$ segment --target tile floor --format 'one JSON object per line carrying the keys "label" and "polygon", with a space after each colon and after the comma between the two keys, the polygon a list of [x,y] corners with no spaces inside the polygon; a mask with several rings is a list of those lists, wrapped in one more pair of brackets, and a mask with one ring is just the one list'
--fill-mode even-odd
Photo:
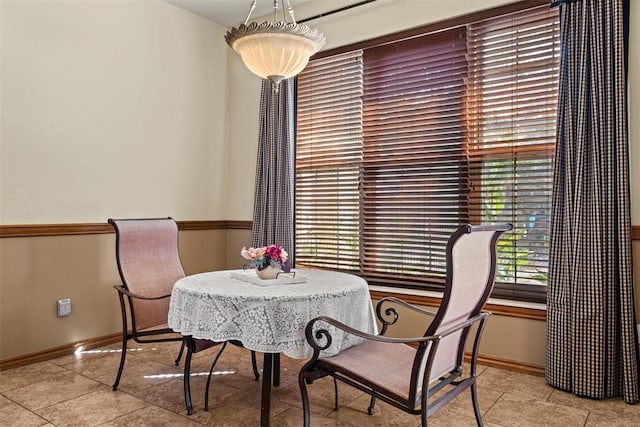
{"label": "tile floor", "polygon": [[[0,373],[0,426],[258,426],[260,414],[260,383],[253,381],[249,351],[232,346],[227,347],[216,368],[217,374],[212,382],[209,413],[203,410],[204,388],[209,365],[215,350],[209,350],[195,355],[192,368],[192,392],[194,403],[194,414],[187,417],[183,399],[181,367],[174,366],[172,362],[177,353],[178,343],[134,347],[128,357],[119,391],[113,392],[111,388],[119,360],[119,345],[113,345],[22,367]],[[620,398],[603,401],[579,398],[547,386],[543,378],[482,366],[478,381],[481,408],[486,427],[569,426],[640,426],[640,405],[626,405]],[[368,400],[366,395],[345,385],[340,386],[340,411],[332,410],[333,386],[330,380],[324,379],[309,386],[313,426],[420,426],[419,417],[406,414],[381,402],[377,403],[373,416],[366,415]],[[283,357],[281,386],[272,393],[271,426],[300,426],[302,414],[296,374],[304,361]],[[467,391],[429,420],[429,426],[476,426],[468,393]]]}

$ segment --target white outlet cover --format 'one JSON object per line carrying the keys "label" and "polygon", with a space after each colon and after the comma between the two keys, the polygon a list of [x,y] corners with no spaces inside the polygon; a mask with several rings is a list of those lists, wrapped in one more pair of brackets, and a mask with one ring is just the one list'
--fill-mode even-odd
{"label": "white outlet cover", "polygon": [[69,316],[71,313],[71,300],[68,298],[64,299],[61,299],[57,301],[57,313],[58,317],[62,317]]}

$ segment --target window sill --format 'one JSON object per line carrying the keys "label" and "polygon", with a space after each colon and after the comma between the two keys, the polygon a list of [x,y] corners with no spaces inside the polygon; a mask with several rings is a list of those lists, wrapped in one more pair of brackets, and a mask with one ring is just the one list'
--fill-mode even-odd
{"label": "window sill", "polygon": [[[494,298],[490,298],[486,304],[485,309],[497,315],[529,319],[546,321],[546,304]],[[370,292],[372,299],[379,299],[388,296],[393,296],[404,300],[410,303],[419,305],[435,307],[439,306],[442,296],[441,292],[412,289],[407,289],[375,285],[369,285]]]}

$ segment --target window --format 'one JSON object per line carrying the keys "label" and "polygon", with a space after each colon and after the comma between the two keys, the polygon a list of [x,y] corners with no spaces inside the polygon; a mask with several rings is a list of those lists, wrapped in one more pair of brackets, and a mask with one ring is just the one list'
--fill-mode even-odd
{"label": "window", "polygon": [[544,300],[548,263],[548,242],[558,78],[558,10],[544,6],[481,20],[438,31],[328,56],[312,61],[298,79],[298,104],[296,171],[296,263],[300,265],[342,269],[358,273],[372,283],[440,290],[445,280],[445,241],[459,223],[512,222],[515,229],[500,241],[496,295],[519,299]]}
{"label": "window", "polygon": [[467,112],[468,131],[467,144],[472,191],[469,196],[470,211],[483,222],[512,222],[516,228],[499,243],[499,262],[496,281],[501,284],[498,294],[517,297],[518,285],[528,285],[529,289],[547,285],[549,221],[551,205],[552,165],[555,146],[557,91],[558,86],[559,28],[555,10],[542,7],[498,17],[469,25],[467,38],[469,65]]}

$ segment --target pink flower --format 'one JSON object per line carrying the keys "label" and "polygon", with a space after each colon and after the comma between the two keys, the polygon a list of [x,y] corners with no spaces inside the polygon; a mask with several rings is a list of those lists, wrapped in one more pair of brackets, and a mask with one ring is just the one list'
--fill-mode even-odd
{"label": "pink flower", "polygon": [[267,246],[265,249],[265,255],[269,258],[279,262],[281,261],[280,257],[282,248],[280,246],[270,245],[272,246]]}
{"label": "pink flower", "polygon": [[241,256],[249,261],[251,266],[260,270],[265,268],[270,265],[277,268],[282,268],[288,257],[288,253],[280,246],[276,245],[268,245],[270,246],[255,248],[251,247],[249,248],[243,247],[241,251]]}
{"label": "pink flower", "polygon": [[241,256],[246,259],[248,260],[252,260],[254,258],[253,254],[254,248],[252,247],[248,249],[245,247],[243,247],[241,251]]}

